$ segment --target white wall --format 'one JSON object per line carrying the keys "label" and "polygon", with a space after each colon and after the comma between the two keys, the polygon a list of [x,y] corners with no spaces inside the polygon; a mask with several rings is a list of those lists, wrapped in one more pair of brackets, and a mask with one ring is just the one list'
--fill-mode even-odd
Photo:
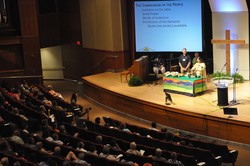
{"label": "white wall", "polygon": [[[231,47],[230,51],[231,53],[230,58],[231,62],[230,66],[231,70],[231,74],[235,74],[236,68],[238,68],[238,73],[242,75],[243,75],[244,79],[249,80],[249,31],[248,12],[240,12],[228,13],[230,12],[223,13],[215,12],[213,13],[212,14],[212,21],[213,39],[225,39],[225,30],[230,30],[230,35],[231,39],[234,39],[245,40],[245,45],[236,45],[232,44]],[[226,61],[226,54],[225,47],[227,47],[223,44],[213,44],[213,56],[214,72],[219,71],[221,70]],[[224,71],[222,72],[225,72],[225,68]]]}
{"label": "white wall", "polygon": [[57,46],[53,47],[43,48],[39,51],[41,51],[41,58],[42,64],[43,78],[46,79],[62,79],[64,78],[63,74],[62,57],[61,50],[61,46]]}
{"label": "white wall", "polygon": [[126,22],[124,22],[124,16],[127,16],[122,12],[124,12],[123,8],[126,7],[124,0],[80,0],[81,23],[82,31],[82,47],[87,48],[110,51],[117,51],[126,50],[128,46],[128,37],[126,33],[126,29],[124,30],[127,26]]}

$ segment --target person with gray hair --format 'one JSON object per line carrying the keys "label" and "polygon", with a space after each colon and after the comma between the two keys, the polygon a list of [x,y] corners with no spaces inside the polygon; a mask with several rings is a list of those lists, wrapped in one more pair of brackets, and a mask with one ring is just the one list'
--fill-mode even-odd
{"label": "person with gray hair", "polygon": [[104,158],[108,158],[106,159],[112,160],[119,161],[119,158],[116,158],[116,156],[109,154],[110,150],[110,147],[106,145],[104,146],[103,147],[102,151],[99,155],[99,157]]}
{"label": "person with gray hair", "polygon": [[95,143],[100,144],[102,144],[102,136],[101,135],[97,135],[95,139]]}
{"label": "person with gray hair", "polygon": [[167,162],[167,159],[163,157],[162,156],[162,150],[160,148],[156,148],[155,152],[155,156],[153,156],[153,160]]}
{"label": "person with gray hair", "polygon": [[143,155],[137,150],[136,151],[137,146],[135,142],[131,142],[130,145],[130,149],[129,149],[125,152],[137,155],[141,155],[139,156]]}
{"label": "person with gray hair", "polygon": [[1,160],[1,164],[0,162],[1,166],[9,166],[9,158],[7,157],[2,157]]}

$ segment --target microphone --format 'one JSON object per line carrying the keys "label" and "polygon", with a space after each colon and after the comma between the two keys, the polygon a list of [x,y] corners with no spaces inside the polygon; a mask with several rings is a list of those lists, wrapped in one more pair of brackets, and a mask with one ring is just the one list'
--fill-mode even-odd
{"label": "microphone", "polygon": [[222,71],[225,67],[227,64],[226,62],[223,67],[221,69],[219,73],[219,75],[221,75]]}

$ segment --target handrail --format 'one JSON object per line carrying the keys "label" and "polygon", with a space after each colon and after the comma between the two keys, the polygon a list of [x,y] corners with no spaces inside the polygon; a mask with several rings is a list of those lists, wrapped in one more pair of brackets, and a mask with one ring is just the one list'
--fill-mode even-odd
{"label": "handrail", "polygon": [[110,58],[110,56],[106,56],[108,55],[105,56],[91,68],[86,72],[87,75],[94,71],[99,67],[101,66],[104,61]]}
{"label": "handrail", "polygon": [[42,85],[42,81],[43,77],[42,75],[34,75],[26,76],[22,75],[24,76],[4,76],[0,77],[0,79],[18,79],[33,78],[38,78],[39,84]]}
{"label": "handrail", "polygon": [[26,78],[43,78],[43,76],[41,75],[35,75],[33,76],[8,76],[0,77],[0,79],[13,79]]}

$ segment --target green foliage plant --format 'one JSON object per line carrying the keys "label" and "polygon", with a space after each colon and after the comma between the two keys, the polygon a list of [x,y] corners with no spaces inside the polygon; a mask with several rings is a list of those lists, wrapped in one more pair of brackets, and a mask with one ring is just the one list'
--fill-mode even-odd
{"label": "green foliage plant", "polygon": [[223,78],[230,77],[234,78],[237,84],[238,83],[243,83],[244,81],[244,80],[243,76],[238,73],[236,73],[232,75],[229,75],[231,74],[221,72],[221,73],[217,71],[218,72],[216,72],[212,74],[212,78],[219,77]]}
{"label": "green foliage plant", "polygon": [[129,86],[139,86],[143,84],[143,80],[137,76],[133,75],[130,79],[128,83]]}

